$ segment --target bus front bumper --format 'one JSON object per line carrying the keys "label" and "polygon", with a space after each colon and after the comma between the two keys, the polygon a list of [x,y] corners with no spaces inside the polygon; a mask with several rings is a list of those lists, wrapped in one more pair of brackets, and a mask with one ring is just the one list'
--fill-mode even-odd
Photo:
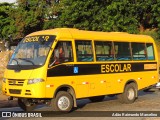
{"label": "bus front bumper", "polygon": [[19,98],[17,97],[30,98],[45,98],[45,82],[35,83],[37,84],[32,84],[28,85],[27,82],[29,80],[26,80],[22,81],[22,79],[19,83],[19,80],[13,80],[18,84],[13,84],[12,82],[12,85],[10,81],[9,83],[7,79],[7,82],[2,84],[2,92],[4,95],[11,96],[17,98],[15,97]]}

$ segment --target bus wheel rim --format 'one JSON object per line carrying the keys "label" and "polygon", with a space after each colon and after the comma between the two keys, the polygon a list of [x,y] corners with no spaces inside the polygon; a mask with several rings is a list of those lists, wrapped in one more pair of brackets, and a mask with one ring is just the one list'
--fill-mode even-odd
{"label": "bus wheel rim", "polygon": [[128,98],[129,100],[133,100],[135,95],[135,93],[133,89],[131,87],[128,91]]}
{"label": "bus wheel rim", "polygon": [[58,101],[58,105],[59,109],[63,111],[67,110],[70,105],[70,101],[68,97],[64,96],[61,96],[63,97],[60,97]]}

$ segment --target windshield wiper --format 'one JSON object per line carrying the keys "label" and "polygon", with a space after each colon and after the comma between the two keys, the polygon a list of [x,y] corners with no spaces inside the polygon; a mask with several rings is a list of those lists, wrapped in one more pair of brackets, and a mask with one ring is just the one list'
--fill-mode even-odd
{"label": "windshield wiper", "polygon": [[24,60],[24,61],[32,63],[32,65],[35,65],[34,62],[33,62],[30,60],[23,58],[18,58],[16,59]]}
{"label": "windshield wiper", "polygon": [[18,61],[15,57],[14,59],[13,57],[12,62],[13,60],[16,61],[17,65],[20,66],[19,62]]}

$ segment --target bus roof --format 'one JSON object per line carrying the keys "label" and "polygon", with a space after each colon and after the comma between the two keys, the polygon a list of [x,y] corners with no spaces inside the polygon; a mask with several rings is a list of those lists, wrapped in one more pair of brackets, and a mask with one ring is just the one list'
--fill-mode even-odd
{"label": "bus roof", "polygon": [[113,40],[120,41],[124,41],[147,42],[153,42],[153,41],[152,37],[145,35],[131,34],[124,32],[107,32],[91,31],[80,30],[73,28],[54,28],[56,29],[52,29],[40,31],[34,32],[28,35],[28,36],[43,35],[56,35],[58,39],[68,39],[66,40],[70,39],[85,40],[108,40],[112,41]]}

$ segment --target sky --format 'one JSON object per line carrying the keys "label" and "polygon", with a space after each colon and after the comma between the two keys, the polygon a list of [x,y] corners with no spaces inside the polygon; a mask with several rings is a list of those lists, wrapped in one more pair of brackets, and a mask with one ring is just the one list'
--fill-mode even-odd
{"label": "sky", "polygon": [[17,1],[15,0],[0,0],[0,3],[4,2],[13,3]]}

